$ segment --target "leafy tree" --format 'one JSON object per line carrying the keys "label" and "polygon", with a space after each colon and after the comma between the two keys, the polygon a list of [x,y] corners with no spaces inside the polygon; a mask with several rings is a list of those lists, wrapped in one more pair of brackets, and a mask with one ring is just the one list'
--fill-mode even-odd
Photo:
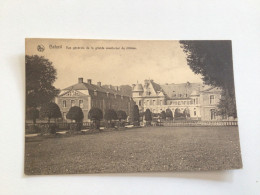
{"label": "leafy tree", "polygon": [[173,114],[171,110],[170,109],[166,109],[166,117],[170,119],[171,121],[173,118]]}
{"label": "leafy tree", "polygon": [[82,122],[82,121],[84,117],[84,116],[83,112],[81,108],[77,106],[73,106],[73,108],[72,106],[66,116],[67,119],[75,120],[77,122]]}
{"label": "leafy tree", "polygon": [[104,119],[103,118],[103,114],[102,110],[101,110],[98,108],[92,107],[94,108],[91,108],[88,114],[88,118],[93,121],[93,122],[95,126],[95,128],[99,129],[100,124],[100,120]]}
{"label": "leafy tree", "polygon": [[161,118],[165,120],[166,118],[166,113],[167,112],[163,111],[161,113]]}
{"label": "leafy tree", "polygon": [[176,108],[174,114],[174,118],[177,118],[182,116],[182,113],[181,113],[179,108]]}
{"label": "leafy tree", "polygon": [[237,116],[236,112],[234,84],[233,70],[232,51],[231,41],[180,41],[181,46],[187,55],[187,60],[188,64],[194,73],[202,75],[202,78],[205,84],[210,85],[217,87],[221,87],[224,92],[223,94],[222,103],[219,104],[219,108],[221,112],[225,111],[229,116]]}
{"label": "leafy tree", "polygon": [[152,121],[152,114],[150,110],[151,109],[146,109],[145,114],[145,121]]}
{"label": "leafy tree", "polygon": [[81,108],[77,106],[73,106],[73,108],[72,106],[66,116],[67,119],[75,120],[76,122],[76,124],[72,124],[70,125],[70,129],[78,131],[80,131],[82,127],[82,121],[84,117],[84,115]]}
{"label": "leafy tree", "polygon": [[58,95],[59,91],[59,90],[54,87],[53,84],[55,82],[57,73],[55,68],[53,67],[52,62],[42,56],[34,55],[32,56],[26,55],[25,59],[26,67],[26,106],[29,107],[37,107],[52,101],[54,97]]}
{"label": "leafy tree", "polygon": [[48,118],[48,123],[50,123],[50,119],[52,118],[56,119],[61,117],[61,112],[59,107],[56,103],[52,102],[45,104],[41,107],[40,112],[40,117],[43,118]]}
{"label": "leafy tree", "polygon": [[134,122],[138,122],[139,123],[140,122],[139,109],[137,105],[135,105],[133,109],[133,120]]}
{"label": "leafy tree", "polygon": [[36,119],[40,118],[39,117],[39,110],[33,107],[31,108],[29,108],[26,113],[26,115],[27,119],[31,119],[33,122],[34,125],[36,123]]}
{"label": "leafy tree", "polygon": [[188,108],[185,108],[183,112],[183,116],[186,117],[190,117],[190,112]]}
{"label": "leafy tree", "polygon": [[117,116],[120,122],[122,119],[125,120],[127,119],[127,115],[125,111],[120,110],[118,111],[117,112]]}
{"label": "leafy tree", "polygon": [[109,109],[107,110],[106,111],[104,116],[105,120],[112,122],[110,121],[112,120],[117,120],[118,119],[117,114],[115,111],[116,110],[110,109]]}
{"label": "leafy tree", "polygon": [[230,93],[226,90],[222,90],[221,98],[219,103],[218,106],[218,111],[217,113],[223,116],[231,116],[235,118],[237,118],[236,106],[235,95],[230,95]]}

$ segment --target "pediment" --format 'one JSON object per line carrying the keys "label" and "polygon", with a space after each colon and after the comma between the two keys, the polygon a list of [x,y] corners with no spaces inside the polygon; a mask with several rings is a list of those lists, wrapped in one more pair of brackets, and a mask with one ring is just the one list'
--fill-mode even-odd
{"label": "pediment", "polygon": [[87,90],[81,91],[83,90],[68,90],[70,91],[66,91],[59,96],[62,97],[79,97],[88,95],[88,91]]}

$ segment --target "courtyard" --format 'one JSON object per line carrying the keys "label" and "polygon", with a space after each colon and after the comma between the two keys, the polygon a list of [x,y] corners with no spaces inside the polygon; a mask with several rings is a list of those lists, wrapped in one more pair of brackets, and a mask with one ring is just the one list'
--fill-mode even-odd
{"label": "courtyard", "polygon": [[85,135],[76,135],[68,137],[58,137],[50,138],[38,137],[30,139],[25,142],[25,174],[29,175],[52,174],[71,174],[94,173],[112,173],[135,172],[187,171],[216,170],[241,168],[242,164],[240,152],[238,128],[235,126],[224,126],[222,127],[149,127],[119,130]]}

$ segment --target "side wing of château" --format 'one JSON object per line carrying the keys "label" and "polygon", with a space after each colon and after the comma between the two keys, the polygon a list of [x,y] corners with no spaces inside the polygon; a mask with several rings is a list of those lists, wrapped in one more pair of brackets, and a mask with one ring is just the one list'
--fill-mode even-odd
{"label": "side wing of ch\u00e2teau", "polygon": [[181,113],[185,112],[189,113],[190,118],[196,120],[221,120],[225,118],[222,116],[217,116],[217,106],[220,100],[221,96],[221,89],[217,87],[213,87],[205,85],[198,83],[191,83],[171,84],[167,84],[161,85],[156,83],[152,80],[145,80],[143,84],[138,83],[132,85],[132,93],[133,99],[139,107],[139,110],[143,112],[147,109],[154,113],[160,113],[169,109],[174,113],[177,108]]}

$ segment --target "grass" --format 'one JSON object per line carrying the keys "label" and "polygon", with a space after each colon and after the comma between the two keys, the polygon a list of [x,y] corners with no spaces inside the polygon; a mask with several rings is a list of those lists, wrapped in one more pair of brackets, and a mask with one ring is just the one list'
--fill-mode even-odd
{"label": "grass", "polygon": [[166,171],[188,171],[234,169],[242,167],[240,152],[238,129],[237,127],[148,127],[144,128],[139,128],[128,130],[104,132],[95,134],[56,138],[36,138],[26,141],[25,146],[25,174],[29,175],[50,174],[108,173],[135,172],[146,172],[151,171],[155,172]]}

